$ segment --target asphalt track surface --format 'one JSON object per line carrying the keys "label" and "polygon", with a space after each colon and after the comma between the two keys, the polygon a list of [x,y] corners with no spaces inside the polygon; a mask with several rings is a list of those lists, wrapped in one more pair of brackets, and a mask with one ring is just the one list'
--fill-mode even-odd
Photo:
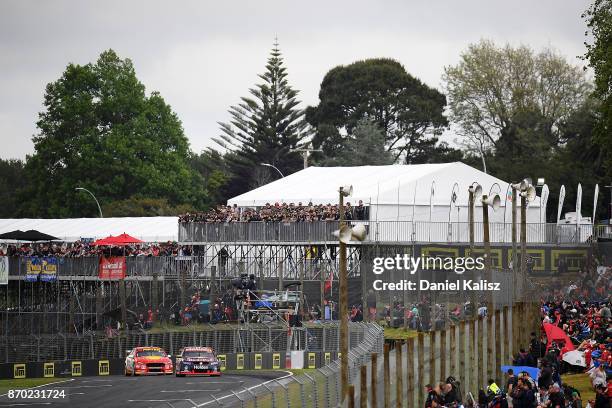
{"label": "asphalt track surface", "polygon": [[41,390],[65,390],[66,399],[9,399],[7,394],[0,396],[0,407],[19,407],[64,408],[68,407],[89,408],[123,407],[132,408],[160,407],[171,408],[205,408],[218,406],[213,396],[225,403],[238,401],[233,392],[245,397],[249,396],[247,389],[255,387],[267,381],[291,375],[284,371],[264,371],[255,373],[230,373],[217,377],[184,377],[178,378],[173,375],[159,376],[130,377],[120,376],[71,378],[35,388]]}

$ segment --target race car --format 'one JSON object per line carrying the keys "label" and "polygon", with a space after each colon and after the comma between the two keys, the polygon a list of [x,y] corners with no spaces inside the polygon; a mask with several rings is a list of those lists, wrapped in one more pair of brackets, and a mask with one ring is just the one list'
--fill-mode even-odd
{"label": "race car", "polygon": [[135,375],[164,374],[173,374],[173,363],[168,354],[162,349],[158,347],[136,347],[130,351],[126,357],[124,372],[126,376]]}
{"label": "race car", "polygon": [[180,350],[176,358],[176,376],[181,377],[187,375],[200,375],[221,376],[221,366],[212,348],[208,347],[185,347]]}

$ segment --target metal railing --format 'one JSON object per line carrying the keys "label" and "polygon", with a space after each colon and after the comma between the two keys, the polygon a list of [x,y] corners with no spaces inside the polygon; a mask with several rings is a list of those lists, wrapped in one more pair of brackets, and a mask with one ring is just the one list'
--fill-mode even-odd
{"label": "metal railing", "polygon": [[[0,362],[9,363],[20,362],[81,360],[92,359],[112,359],[125,357],[125,351],[137,346],[160,346],[171,354],[186,346],[203,346],[212,347],[218,354],[284,352],[289,349],[288,343],[287,327],[260,324],[246,325],[229,325],[217,324],[205,329],[157,332],[135,331],[128,334],[109,337],[99,332],[92,332],[82,335],[61,334],[41,335],[0,336]],[[320,352],[326,351],[335,352],[339,349],[339,330],[337,321],[292,328],[292,348],[305,351]],[[365,324],[351,323],[350,338],[350,347],[356,347],[361,344],[367,332]]]}
{"label": "metal railing", "polygon": [[[339,227],[338,221],[318,221],[289,223],[275,222],[190,223],[179,224],[179,241],[183,243],[201,243],[224,242],[238,243],[275,242],[287,243],[292,242],[305,242],[310,243],[327,242],[332,243],[338,240],[332,235]],[[349,221],[353,224],[361,223],[365,225],[368,233],[365,242],[423,242],[446,243],[469,243],[469,222],[387,221]],[[612,236],[611,226],[598,225],[595,229],[592,224],[527,223],[527,242],[545,244],[563,244],[584,243],[594,238]],[[512,223],[491,222],[489,226],[491,243],[512,243]],[[483,222],[474,222],[474,242],[483,242]],[[516,227],[516,240],[520,241],[520,225]]]}
{"label": "metal railing", "polygon": [[[328,408],[341,406],[340,360],[334,360],[329,364],[314,370],[310,370],[299,375],[291,375],[268,381],[253,387],[235,390],[228,394],[218,394],[212,395],[217,407],[251,407],[255,408],[270,407],[301,407]],[[350,328],[351,332],[356,330],[364,334],[358,344],[351,343],[348,359],[349,363],[349,383],[356,384],[359,380],[360,366],[368,364],[372,353],[382,354],[384,342],[383,328],[373,323],[351,323]]]}

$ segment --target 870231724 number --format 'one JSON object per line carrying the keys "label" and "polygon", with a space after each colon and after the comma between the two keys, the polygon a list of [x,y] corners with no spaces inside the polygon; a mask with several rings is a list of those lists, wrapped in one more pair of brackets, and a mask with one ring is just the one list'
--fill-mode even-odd
{"label": "870231724 number", "polygon": [[65,390],[61,389],[12,389],[7,392],[6,396],[10,399],[62,399],[66,398]]}

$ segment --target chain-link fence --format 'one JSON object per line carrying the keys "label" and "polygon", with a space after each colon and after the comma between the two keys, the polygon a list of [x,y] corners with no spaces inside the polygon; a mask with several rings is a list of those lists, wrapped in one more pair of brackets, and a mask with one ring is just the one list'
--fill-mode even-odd
{"label": "chain-link fence", "polygon": [[[312,324],[292,328],[292,336],[288,337],[288,327],[279,325],[254,324],[244,325],[224,324],[210,325],[203,330],[201,326],[193,330],[154,332],[139,331],[119,336],[109,337],[97,332],[93,332],[83,335],[38,335],[0,336],[0,362],[6,363],[19,362],[51,361],[124,358],[126,350],[138,346],[158,346],[173,354],[184,346],[203,346],[212,347],[218,354],[235,353],[262,353],[295,350],[318,352],[336,352],[339,348],[338,322]],[[350,334],[350,345],[354,347],[362,342],[365,332],[355,325]]]}
{"label": "chain-link fence", "polygon": [[[279,408],[302,407],[324,408],[340,406],[342,398],[341,391],[340,360],[338,359],[318,369],[306,371],[298,375],[290,375],[267,381],[257,386],[235,390],[229,394],[219,395],[213,395],[214,403],[208,405],[222,407],[260,408],[265,407]],[[373,323],[350,323],[351,345],[348,358],[349,362],[349,383],[358,383],[361,366],[369,363],[372,355],[382,354],[384,342],[384,333],[381,327]],[[353,341],[358,338],[352,336],[357,334],[359,338],[358,342]]]}

